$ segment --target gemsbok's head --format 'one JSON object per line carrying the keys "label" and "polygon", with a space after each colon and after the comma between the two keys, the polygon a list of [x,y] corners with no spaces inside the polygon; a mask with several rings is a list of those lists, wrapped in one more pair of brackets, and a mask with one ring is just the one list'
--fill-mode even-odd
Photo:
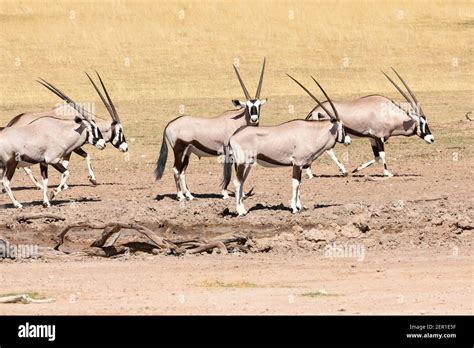
{"label": "gemsbok's head", "polygon": [[115,148],[122,152],[128,152],[128,145],[125,138],[123,127],[115,107],[103,82],[97,71],[96,73],[98,78],[107,99],[106,100],[90,76],[86,72],[86,74],[110,115],[112,119],[111,128],[111,134],[110,141]]}
{"label": "gemsbok's head", "polygon": [[[317,97],[313,94],[304,86],[301,83],[291,76],[287,74],[288,78],[289,77],[295,82],[311,97],[317,102],[317,106],[321,107],[324,111],[329,117],[332,123],[335,123],[337,126],[337,131],[336,142],[341,143],[345,145],[351,145],[351,140],[350,136],[346,132],[343,123],[339,116],[338,112],[333,103],[331,99],[325,91],[317,80],[312,76],[311,77],[317,85],[327,99],[333,111],[333,114],[325,107],[323,103],[321,103]],[[325,119],[325,117],[321,115],[318,119]]]}
{"label": "gemsbok's head", "polygon": [[245,108],[245,115],[247,119],[247,124],[255,126],[259,124],[260,111],[261,107],[268,99],[261,99],[260,97],[264,74],[265,66],[265,60],[264,58],[263,65],[257,90],[254,98],[251,97],[240,75],[236,66],[234,64],[234,68],[241,86],[243,90],[246,100],[245,101],[237,100],[237,99],[232,101],[234,106],[238,107]]}
{"label": "gemsbok's head", "polygon": [[52,92],[65,101],[68,105],[76,110],[80,114],[73,119],[80,126],[79,131],[83,129],[87,129],[87,136],[86,141],[90,144],[101,150],[102,150],[106,147],[106,143],[100,130],[95,121],[95,115],[94,115],[84,108],[77,104],[70,98],[53,85],[45,80],[40,78],[37,82],[38,82]]}
{"label": "gemsbok's head", "polygon": [[388,75],[383,72],[385,76],[394,86],[405,99],[409,103],[409,108],[406,114],[416,123],[416,127],[415,131],[418,136],[426,141],[427,143],[432,144],[434,141],[434,137],[429,128],[427,119],[415,95],[404,80],[393,67],[392,69],[403,84],[410,95],[411,100],[407,95]]}

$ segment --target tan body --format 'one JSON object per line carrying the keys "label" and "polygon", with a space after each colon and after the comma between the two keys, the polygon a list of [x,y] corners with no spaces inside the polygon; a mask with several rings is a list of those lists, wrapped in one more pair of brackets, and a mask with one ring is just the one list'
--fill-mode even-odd
{"label": "tan body", "polygon": [[[156,165],[155,174],[156,180],[161,180],[166,164],[168,152],[168,144],[172,147],[174,155],[173,173],[176,185],[178,200],[190,200],[194,198],[186,185],[185,172],[189,163],[190,154],[194,154],[200,157],[218,156],[224,153],[224,148],[235,131],[244,126],[258,126],[261,106],[265,103],[267,99],[260,99],[261,91],[265,68],[265,58],[264,60],[257,89],[254,98],[251,97],[235,65],[234,69],[245,96],[246,101],[233,100],[233,104],[240,109],[226,111],[222,115],[215,117],[205,117],[183,116],[171,121],[166,127],[163,133],[163,139],[159,157]],[[226,185],[222,188],[223,199],[229,198]]]}
{"label": "tan body", "polygon": [[[18,208],[23,207],[14,197],[10,188],[10,182],[18,166],[29,166],[39,163],[41,167],[41,173],[43,177],[43,206],[50,206],[47,190],[47,169],[49,164],[63,174],[66,180],[70,173],[61,163],[67,154],[87,142],[93,143],[102,150],[105,146],[103,139],[98,142],[91,137],[92,129],[90,121],[78,117],[74,120],[45,116],[41,116],[27,124],[4,128],[0,133],[0,167],[2,171],[2,183],[14,206]],[[56,190],[54,196],[60,191]]]}
{"label": "tan body", "polygon": [[[50,110],[45,111],[24,113],[13,118],[6,127],[19,127],[30,123],[45,116],[58,119],[73,120],[77,117],[83,117],[93,119],[94,125],[101,133],[102,141],[110,142],[118,149],[122,152],[128,151],[128,145],[125,139],[123,128],[116,110],[104,84],[99,74],[96,73],[102,87],[105,97],[90,76],[86,73],[88,78],[110,114],[112,121],[99,118],[79,106],[62,92],[58,89],[44,80],[38,81],[42,85],[65,101],[67,103]],[[71,151],[63,157],[61,164],[66,168],[68,168],[70,156],[74,152],[82,157],[86,159],[89,172],[89,180],[95,185],[97,182],[92,167],[91,159],[88,153],[79,146]],[[30,168],[24,167],[25,171],[36,186],[41,189],[42,185],[34,178]],[[67,179],[63,175],[61,179],[61,183],[56,190],[67,189]]]}
{"label": "tan body", "polygon": [[[347,133],[356,136],[370,138],[374,159],[360,165],[353,171],[353,173],[368,167],[378,161],[382,161],[385,176],[392,176],[388,169],[385,157],[385,150],[384,143],[392,136],[410,136],[417,135],[431,145],[434,141],[434,137],[430,131],[426,117],[415,95],[408,85],[396,70],[391,68],[405,88],[406,92],[389,76],[383,73],[390,82],[404,98],[407,103],[403,106],[388,98],[380,95],[372,95],[349,101],[333,102],[339,112]],[[325,102],[315,107],[312,112],[308,115],[307,119],[328,118],[327,114],[324,110],[329,103]],[[327,153],[336,163],[342,172],[347,175],[346,169],[337,159],[332,150]],[[310,178],[314,176],[309,167],[307,173]]]}
{"label": "tan body", "polygon": [[238,129],[247,124],[244,108],[235,110],[230,110],[219,116],[210,118],[206,117],[184,116],[180,117],[169,123],[165,130],[165,135],[166,139],[173,148],[179,142],[186,142],[185,153],[189,154],[193,153],[199,157],[204,157],[217,156],[224,153],[224,147],[228,142],[233,133]]}
{"label": "tan body", "polygon": [[[160,153],[160,157],[157,164],[157,179],[161,179],[166,161],[168,144],[172,147],[174,155],[174,160],[173,173],[177,189],[177,196],[178,200],[188,199],[192,201],[193,197],[186,184],[185,177],[185,171],[189,163],[190,155],[194,154],[200,158],[218,156],[224,154],[224,147],[228,142],[233,133],[238,129],[249,124],[249,119],[245,108],[234,110],[230,110],[219,116],[208,118],[204,117],[184,116],[178,118],[170,122],[164,130],[162,147]],[[223,188],[223,197],[228,199],[227,187]]]}
{"label": "tan body", "polygon": [[[344,124],[347,133],[357,136],[363,137],[378,138],[386,140],[393,136],[410,136],[414,134],[414,130],[416,125],[416,121],[409,117],[406,111],[402,109],[390,99],[379,95],[373,95],[364,97],[351,101],[332,101],[339,112],[339,115]],[[315,119],[315,115],[322,114],[325,118],[329,118],[319,105],[308,119]],[[324,102],[323,105],[328,105],[328,102]]]}
{"label": "tan body", "polygon": [[[230,138],[228,150],[232,157],[235,166],[236,176],[234,183],[236,187],[236,203],[238,216],[247,214],[243,204],[243,186],[252,166],[256,163],[269,167],[286,166],[293,166],[293,196],[290,204],[293,214],[301,210],[300,192],[301,170],[311,165],[312,161],[328,150],[333,148],[337,140],[341,143],[345,139],[341,122],[327,120],[319,121],[294,120],[276,126],[264,127],[246,127],[238,131]],[[225,181],[230,180],[229,172],[231,164],[231,160],[226,160],[226,170]]]}

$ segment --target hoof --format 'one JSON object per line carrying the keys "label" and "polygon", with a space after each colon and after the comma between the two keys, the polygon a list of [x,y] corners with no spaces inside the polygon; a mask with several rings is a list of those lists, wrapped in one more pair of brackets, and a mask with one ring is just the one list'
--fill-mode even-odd
{"label": "hoof", "polygon": [[239,209],[237,212],[239,217],[243,217],[244,216],[248,213],[247,210],[243,209]]}
{"label": "hoof", "polygon": [[90,176],[88,177],[90,182],[95,186],[97,186],[97,183],[96,178]]}
{"label": "hoof", "polygon": [[70,189],[68,185],[66,183],[62,188],[62,190],[69,190]]}
{"label": "hoof", "polygon": [[181,195],[178,194],[176,198],[178,202],[179,201],[186,201],[186,200],[185,196],[181,194]]}
{"label": "hoof", "polygon": [[43,204],[42,204],[44,208],[50,208],[51,206],[52,205],[48,202],[43,202]]}
{"label": "hoof", "polygon": [[21,204],[17,203],[16,204],[15,202],[14,207],[18,209],[22,209],[23,207]]}
{"label": "hoof", "polygon": [[191,194],[189,193],[190,194],[186,194],[186,199],[190,201],[196,198]]}
{"label": "hoof", "polygon": [[36,185],[36,189],[39,190],[43,190],[43,186],[40,186]]}
{"label": "hoof", "polygon": [[292,209],[292,214],[296,214],[300,212],[301,211],[301,207],[294,206],[290,206],[291,211]]}
{"label": "hoof", "polygon": [[391,173],[387,171],[385,172],[384,173],[384,177],[393,177],[393,173],[392,175]]}
{"label": "hoof", "polygon": [[341,173],[343,177],[345,177],[349,176],[349,173],[347,172],[343,172]]}

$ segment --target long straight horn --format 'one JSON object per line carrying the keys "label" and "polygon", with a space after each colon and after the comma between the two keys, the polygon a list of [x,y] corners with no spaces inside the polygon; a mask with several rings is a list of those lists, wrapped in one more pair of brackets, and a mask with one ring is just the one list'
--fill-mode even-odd
{"label": "long straight horn", "polygon": [[421,111],[421,108],[415,95],[409,87],[408,85],[395,69],[393,67],[391,68],[397,76],[401,81],[409,93],[412,98],[414,102],[416,107]]}
{"label": "long straight horn", "polygon": [[96,70],[97,77],[98,75],[99,80],[107,98],[113,114],[112,118],[119,123],[120,123],[120,119],[117,112],[115,107],[112,101],[104,84],[98,72]]}
{"label": "long straight horn", "polygon": [[85,118],[85,119],[90,121],[92,119],[91,114],[91,113],[82,107],[78,105],[70,98],[53,85],[50,83],[41,78],[39,78],[41,79],[36,81],[45,87],[60,98],[62,99],[69,104]]}
{"label": "long straight horn", "polygon": [[261,90],[264,74],[266,60],[264,57],[263,65],[262,69],[258,86],[256,93],[255,99],[259,99],[260,97]]}
{"label": "long straight horn", "polygon": [[326,113],[329,117],[334,118],[334,114],[333,116],[323,105],[310,91],[294,78],[288,74],[285,74],[289,77],[295,82],[309,95],[314,99],[317,103]]}
{"label": "long straight horn", "polygon": [[408,97],[405,93],[386,73],[382,71],[382,72],[385,76],[393,85],[405,99],[409,104],[413,106],[413,101],[409,98]]}
{"label": "long straight horn", "polygon": [[339,115],[336,108],[335,107],[331,99],[327,94],[320,84],[316,80],[312,75],[311,77],[315,83],[316,83],[327,99],[330,104],[332,109],[333,109],[334,113],[334,115],[337,121],[340,121]]}
{"label": "long straight horn", "polygon": [[237,75],[239,81],[243,90],[245,96],[247,100],[250,100],[251,98],[249,93],[243,82],[236,66],[234,64],[233,66],[235,71]]}
{"label": "long straight horn", "polygon": [[92,84],[94,88],[98,94],[113,120],[115,120],[113,112],[110,106],[107,102],[102,94],[92,79],[86,71],[85,73]]}

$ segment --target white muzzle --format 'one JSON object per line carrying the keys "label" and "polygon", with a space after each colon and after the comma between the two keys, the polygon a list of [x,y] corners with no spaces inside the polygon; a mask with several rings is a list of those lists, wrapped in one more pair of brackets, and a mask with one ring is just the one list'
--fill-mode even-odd
{"label": "white muzzle", "polygon": [[123,152],[127,152],[128,150],[128,145],[125,141],[124,143],[120,144],[119,149],[119,151]]}
{"label": "white muzzle", "polygon": [[344,140],[344,145],[346,145],[346,146],[351,144],[351,139],[349,135],[345,135]]}
{"label": "white muzzle", "polygon": [[427,135],[424,138],[424,139],[427,143],[432,144],[434,141],[434,136],[431,134]]}
{"label": "white muzzle", "polygon": [[105,140],[103,139],[99,139],[95,145],[97,149],[103,150],[106,146]]}

